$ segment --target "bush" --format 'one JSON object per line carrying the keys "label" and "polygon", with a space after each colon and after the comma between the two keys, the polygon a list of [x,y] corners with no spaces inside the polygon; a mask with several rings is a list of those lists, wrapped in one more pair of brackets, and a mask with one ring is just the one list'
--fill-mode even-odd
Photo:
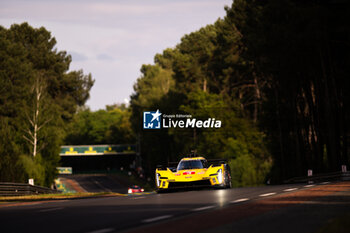
{"label": "bush", "polygon": [[23,177],[26,181],[27,180],[33,177],[35,185],[45,186],[45,169],[43,165],[42,164],[42,159],[40,154],[39,154],[34,158],[33,158],[27,155],[21,155],[18,162],[19,166],[23,168]]}
{"label": "bush", "polygon": [[234,187],[246,186],[250,186],[262,184],[265,182],[270,171],[272,165],[272,161],[269,155],[264,153],[264,145],[262,144],[260,145],[261,149],[260,153],[255,154],[247,148],[253,147],[242,141],[230,138],[227,141],[225,153],[227,157],[232,157],[229,160],[229,164],[231,169],[232,183]]}

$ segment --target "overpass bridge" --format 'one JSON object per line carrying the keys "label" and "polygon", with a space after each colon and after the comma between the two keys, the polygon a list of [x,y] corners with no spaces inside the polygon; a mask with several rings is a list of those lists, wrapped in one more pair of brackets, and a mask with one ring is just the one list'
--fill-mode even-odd
{"label": "overpass bridge", "polygon": [[67,145],[61,146],[60,156],[94,156],[113,155],[129,155],[136,154],[137,146],[134,144],[127,144],[123,145]]}
{"label": "overpass bridge", "polygon": [[138,148],[136,144],[113,144],[109,145],[67,145],[61,146],[60,154],[62,167],[70,167],[73,169],[73,173],[87,173],[102,172],[109,173],[122,170],[134,170],[140,163],[140,159],[138,151]]}

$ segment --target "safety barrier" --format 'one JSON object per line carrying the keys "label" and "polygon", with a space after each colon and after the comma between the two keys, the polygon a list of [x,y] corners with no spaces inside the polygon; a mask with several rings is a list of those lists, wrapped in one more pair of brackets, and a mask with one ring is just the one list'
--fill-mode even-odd
{"label": "safety barrier", "polygon": [[312,176],[297,177],[289,179],[284,181],[284,183],[302,183],[306,182],[309,183],[316,182],[329,181],[333,181],[340,180],[338,181],[350,180],[350,172],[345,172],[339,171],[337,172],[326,173],[311,175]]}
{"label": "safety barrier", "polygon": [[28,195],[47,194],[60,193],[60,191],[55,190],[48,188],[34,185],[19,183],[0,183],[0,196],[15,196]]}

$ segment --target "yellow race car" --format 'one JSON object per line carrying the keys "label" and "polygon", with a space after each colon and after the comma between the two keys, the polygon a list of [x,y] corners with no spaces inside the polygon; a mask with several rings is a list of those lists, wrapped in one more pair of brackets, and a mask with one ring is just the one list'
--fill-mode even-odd
{"label": "yellow race car", "polygon": [[229,165],[223,160],[207,160],[203,157],[185,157],[178,163],[176,168],[167,167],[165,168],[158,166],[155,172],[156,187],[158,192],[178,188],[205,187],[214,187],[231,188],[231,178]]}

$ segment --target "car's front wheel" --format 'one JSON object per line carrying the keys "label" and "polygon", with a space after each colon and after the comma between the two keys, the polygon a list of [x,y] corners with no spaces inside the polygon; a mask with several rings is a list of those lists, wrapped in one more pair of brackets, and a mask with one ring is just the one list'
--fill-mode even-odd
{"label": "car's front wheel", "polygon": [[232,188],[232,184],[231,177],[227,171],[225,173],[225,188],[229,189]]}

